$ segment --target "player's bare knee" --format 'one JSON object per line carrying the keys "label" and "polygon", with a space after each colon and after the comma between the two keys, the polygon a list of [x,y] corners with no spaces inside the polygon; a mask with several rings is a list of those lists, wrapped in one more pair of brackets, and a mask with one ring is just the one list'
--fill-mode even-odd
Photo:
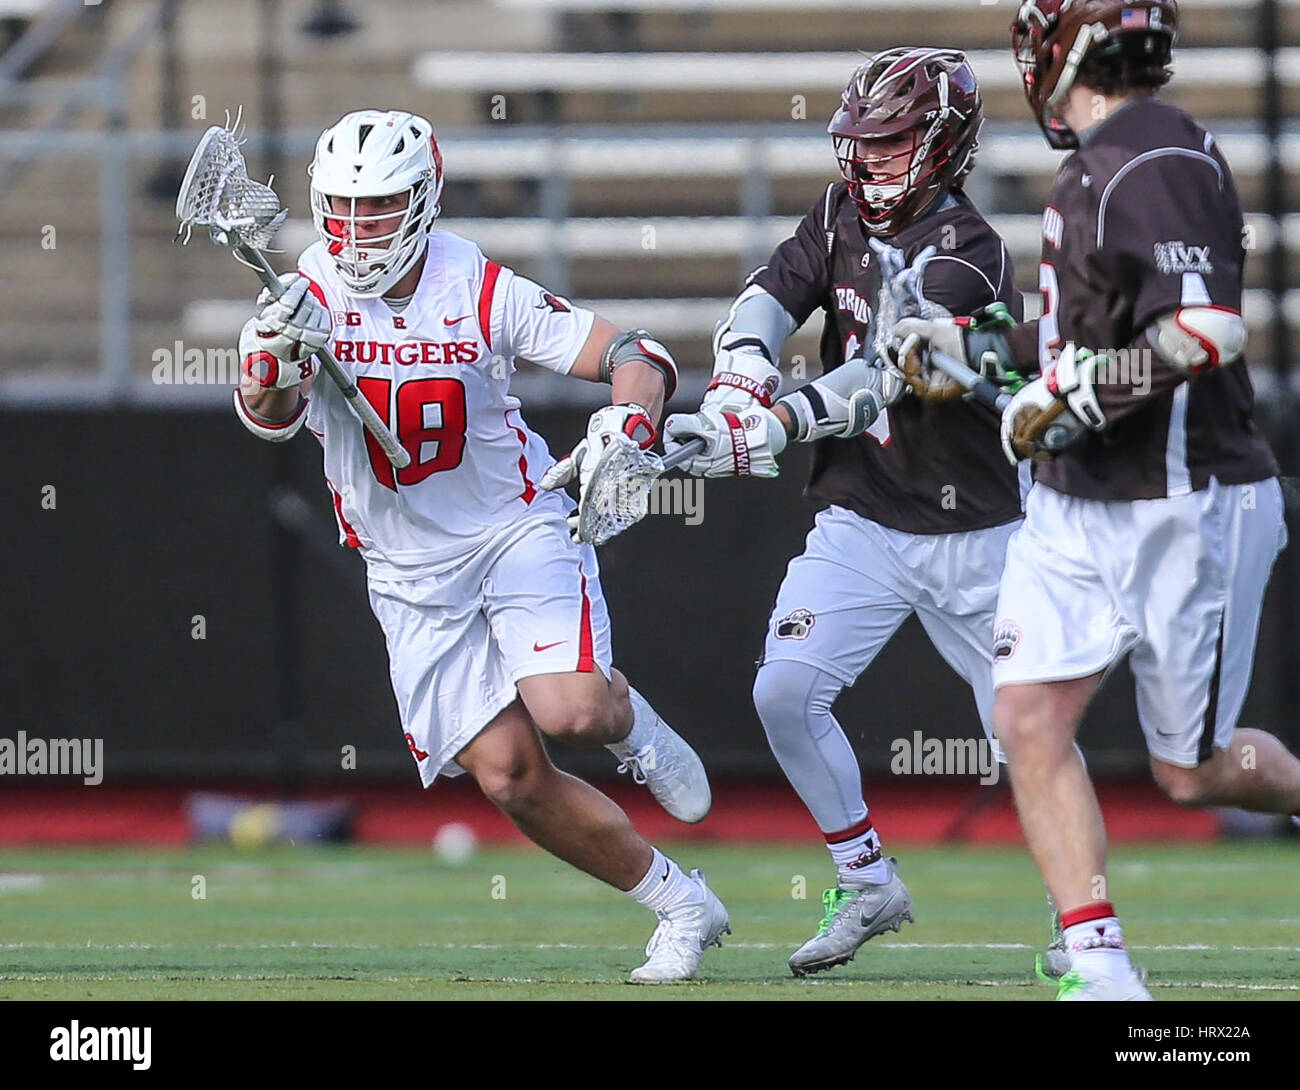
{"label": "player's bare knee", "polygon": [[1183,768],[1153,759],[1151,763],[1154,778],[1161,789],[1171,800],[1185,807],[1194,808],[1211,804],[1214,800],[1215,775],[1212,765],[1208,763],[1195,768]]}
{"label": "player's bare knee", "polygon": [[1010,760],[1015,761],[1015,754],[1068,748],[1072,744],[1077,721],[1077,712],[1070,701],[1064,700],[1049,687],[1036,685],[1010,685],[998,689],[993,711],[995,732]]}
{"label": "player's bare knee", "polygon": [[527,807],[537,796],[547,777],[550,762],[542,763],[522,753],[495,762],[476,771],[475,778],[483,794],[504,812],[510,814]]}
{"label": "player's bare knee", "polygon": [[606,698],[594,699],[570,702],[562,708],[553,710],[538,720],[538,726],[547,737],[573,746],[586,747],[606,744],[614,738],[616,714],[612,702]]}

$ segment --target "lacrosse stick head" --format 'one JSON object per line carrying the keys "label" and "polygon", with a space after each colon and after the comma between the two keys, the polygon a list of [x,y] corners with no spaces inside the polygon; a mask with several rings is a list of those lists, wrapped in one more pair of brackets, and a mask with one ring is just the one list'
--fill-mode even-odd
{"label": "lacrosse stick head", "polygon": [[877,302],[873,343],[878,356],[887,357],[894,327],[904,314],[900,313],[899,302],[895,287],[897,277],[905,267],[905,256],[903,250],[872,238],[870,244],[876,255],[880,278],[880,287]]}
{"label": "lacrosse stick head", "polygon": [[234,247],[245,246],[257,250],[266,249],[287,214],[271,186],[251,180],[248,175],[236,122],[230,127],[211,126],[204,134],[190,161],[177,198],[176,213],[187,242],[193,226],[207,227],[214,242]]}
{"label": "lacrosse stick head", "polygon": [[651,451],[643,449],[629,437],[617,435],[602,453],[601,461],[590,479],[579,506],[578,519],[578,536],[581,541],[595,545],[602,545],[643,519],[649,511],[651,489],[655,480],[664,473],[665,467],[660,457]]}

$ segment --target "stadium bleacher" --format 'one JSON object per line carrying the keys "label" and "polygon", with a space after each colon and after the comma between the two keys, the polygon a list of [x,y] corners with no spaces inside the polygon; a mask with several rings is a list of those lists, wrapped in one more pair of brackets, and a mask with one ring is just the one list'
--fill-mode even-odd
{"label": "stadium bleacher", "polygon": [[[1027,117],[1007,42],[1012,3],[952,4],[934,0],[558,0],[502,0],[416,5],[380,0],[354,12],[361,29],[336,39],[309,39],[302,28],[313,4],[286,2],[281,27],[282,194],[293,215],[281,243],[291,253],[310,240],[303,171],[315,132],[351,108],[371,104],[423,110],[439,128],[448,171],[444,224],[477,239],[487,251],[577,298],[665,331],[689,366],[706,366],[708,333],[717,308],[836,174],[824,126],[858,54],[902,42],[932,41],[941,14],[942,43],[968,49],[983,82],[989,119],[970,193],[1005,233],[1016,257],[1021,290],[1033,292],[1038,213],[1058,161]],[[13,324],[0,358],[0,395],[17,376],[77,376],[91,373],[100,354],[100,246],[109,225],[99,190],[105,116],[92,108],[63,127],[0,195],[0,258],[5,258],[7,306],[32,320]],[[133,371],[148,374],[150,346],[183,337],[223,344],[222,326],[252,299],[253,285],[223,254],[190,248],[182,260],[170,242],[175,225],[168,200],[147,193],[163,167],[160,147],[183,161],[187,138],[156,139],[164,77],[160,44],[150,39],[132,62],[123,85],[130,151],[129,276]],[[1257,0],[1184,0],[1184,26],[1171,98],[1196,112],[1219,138],[1251,215],[1252,243],[1262,251],[1275,234],[1273,221],[1260,215],[1270,152],[1258,122],[1265,55],[1255,48]],[[221,5],[180,4],[177,31],[185,125],[193,139],[228,106],[245,105],[252,128],[250,163],[259,168],[259,3],[232,0]],[[0,168],[29,152],[24,130],[49,116],[40,89],[56,100],[84,60],[74,34],[64,34],[19,81],[0,78]],[[1288,118],[1300,111],[1300,2],[1282,4],[1283,49],[1277,58]],[[1266,358],[1271,306],[1262,259],[1247,263],[1255,359]],[[106,8],[106,42],[122,41],[154,6],[151,0],[120,0]],[[1292,209],[1300,205],[1300,127],[1291,122],[1280,147]],[[1300,220],[1285,221],[1292,286],[1300,283]],[[33,225],[58,227],[58,247],[32,256]],[[815,330],[790,348],[812,353]]]}

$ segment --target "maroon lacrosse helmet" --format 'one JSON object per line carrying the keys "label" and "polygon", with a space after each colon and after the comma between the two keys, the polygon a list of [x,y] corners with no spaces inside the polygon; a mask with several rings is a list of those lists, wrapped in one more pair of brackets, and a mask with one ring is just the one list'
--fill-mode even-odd
{"label": "maroon lacrosse helmet", "polygon": [[1056,113],[1075,83],[1081,65],[1089,58],[1111,58],[1168,64],[1177,31],[1178,0],[1024,0],[1011,29],[1013,46],[1030,108],[1052,147],[1060,150],[1078,147],[1078,136]]}
{"label": "maroon lacrosse helmet", "polygon": [[889,237],[924,213],[946,189],[957,188],[973,167],[983,116],[982,102],[975,75],[964,53],[953,49],[902,47],[875,54],[855,71],[829,124],[841,173],[868,233]]}

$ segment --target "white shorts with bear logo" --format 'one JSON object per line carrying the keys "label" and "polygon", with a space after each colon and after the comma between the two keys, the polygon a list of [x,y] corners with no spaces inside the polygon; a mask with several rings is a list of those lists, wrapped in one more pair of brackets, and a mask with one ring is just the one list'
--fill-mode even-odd
{"label": "white shorts with bear logo", "polygon": [[1128,651],[1136,683],[1137,709],[1150,754],[1173,765],[1192,768],[1229,743],[1248,690],[1264,593],[1274,560],[1286,542],[1281,490],[1276,478],[1251,484],[1223,486],[1213,479],[1207,489],[1174,497],[1134,501],[1096,501],[1065,495],[1038,483],[1029,493],[1025,521],[1008,548],[995,625],[995,686],[1084,678],[1107,669]]}
{"label": "white shorts with bear logo", "polygon": [[851,686],[911,613],[915,613],[941,656],[971,686],[986,735],[992,740],[992,653],[994,613],[1007,543],[1019,525],[1018,520],[992,528],[948,534],[920,535],[890,529],[838,506],[819,512],[803,553],[790,562],[769,621],[762,662],[793,660],[822,670]]}

